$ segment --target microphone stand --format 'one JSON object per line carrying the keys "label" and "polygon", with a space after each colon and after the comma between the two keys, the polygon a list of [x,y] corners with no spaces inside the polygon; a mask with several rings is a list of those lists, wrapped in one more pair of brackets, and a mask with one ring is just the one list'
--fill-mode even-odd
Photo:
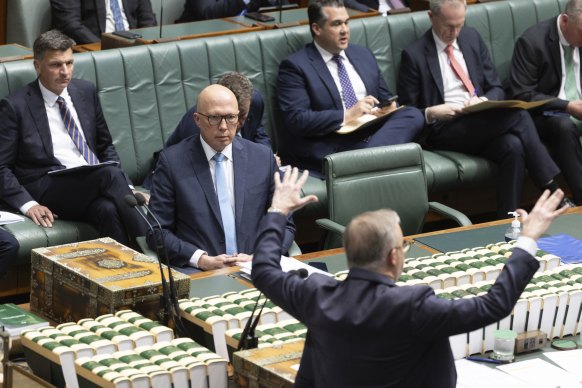
{"label": "microphone stand", "polygon": [[283,6],[282,1],[284,0],[278,0],[279,16],[279,24],[282,24],[282,14]]}
{"label": "microphone stand", "polygon": [[160,26],[159,33],[160,39],[162,39],[162,35],[163,17],[163,0],[160,0]]}
{"label": "microphone stand", "polygon": [[[163,324],[167,326],[171,315],[170,307],[171,307],[169,295],[168,290],[168,286],[163,270],[162,262],[159,259],[158,262],[161,276],[162,290],[162,294],[160,297],[160,303],[161,309],[158,314],[160,320]],[[138,206],[139,204],[137,198],[133,194],[129,194],[125,196],[125,201],[127,205],[135,209],[136,211],[142,218],[147,223],[149,231],[153,234],[155,234],[155,229],[149,221],[146,215],[142,213]],[[160,251],[159,253],[160,247],[156,240],[156,252],[159,258]]]}

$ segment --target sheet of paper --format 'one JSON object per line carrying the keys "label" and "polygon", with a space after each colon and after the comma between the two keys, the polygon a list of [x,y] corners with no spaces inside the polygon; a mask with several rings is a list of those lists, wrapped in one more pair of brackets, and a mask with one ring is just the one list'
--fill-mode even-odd
{"label": "sheet of paper", "polygon": [[543,353],[543,355],[562,368],[576,376],[579,381],[582,381],[582,349],[577,349],[579,350],[575,350],[552,352],[547,352]]}
{"label": "sheet of paper", "polygon": [[346,134],[354,132],[354,131],[363,129],[370,125],[377,123],[381,123],[388,119],[393,113],[404,107],[404,105],[402,105],[387,113],[380,116],[376,116],[371,114],[365,114],[361,116],[357,119],[353,121],[342,126],[336,133],[341,134]]}
{"label": "sheet of paper", "polygon": [[497,368],[517,378],[530,384],[534,387],[545,388],[551,387],[572,388],[576,387],[578,388],[582,387],[582,382],[574,375],[542,359],[538,358],[499,366]]}
{"label": "sheet of paper", "polygon": [[92,165],[86,165],[68,168],[57,170],[49,171],[48,174],[53,175],[65,174],[77,172],[84,172],[95,169],[110,165],[118,166],[120,163],[116,161],[108,161]]}
{"label": "sheet of paper", "polygon": [[5,225],[24,221],[24,217],[21,216],[13,213],[8,212],[0,211],[0,225]]}
{"label": "sheet of paper", "polygon": [[[281,267],[284,272],[288,272],[292,270],[297,270],[301,268],[305,268],[308,272],[308,276],[314,273],[322,274],[328,276],[334,276],[327,272],[318,269],[296,259],[291,257],[281,256]],[[243,273],[250,274],[252,267],[252,262],[241,262],[243,263],[238,263]]]}
{"label": "sheet of paper", "polygon": [[511,108],[530,109],[538,107],[548,103],[549,102],[554,100],[554,98],[543,100],[540,101],[528,102],[518,100],[489,100],[464,108],[463,112],[473,113],[491,109],[506,108]]}
{"label": "sheet of paper", "polygon": [[531,388],[533,386],[508,374],[482,364],[464,359],[456,360],[455,362],[457,373],[457,388],[488,388],[493,387],[516,388]]}

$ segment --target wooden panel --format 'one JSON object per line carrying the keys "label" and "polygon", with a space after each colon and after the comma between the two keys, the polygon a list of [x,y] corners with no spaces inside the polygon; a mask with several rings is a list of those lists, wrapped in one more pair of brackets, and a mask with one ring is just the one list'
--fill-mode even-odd
{"label": "wooden panel", "polygon": [[7,1],[5,0],[0,0],[0,44],[5,44],[6,42],[6,32],[7,24],[6,20],[7,14]]}

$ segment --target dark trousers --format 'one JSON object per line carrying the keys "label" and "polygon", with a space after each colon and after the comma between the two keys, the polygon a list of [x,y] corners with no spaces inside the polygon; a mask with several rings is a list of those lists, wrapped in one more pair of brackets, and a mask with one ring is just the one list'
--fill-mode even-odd
{"label": "dark trousers", "polygon": [[468,115],[449,121],[438,123],[433,127],[426,140],[427,144],[435,149],[461,152],[474,155],[481,156],[492,161],[498,165],[497,199],[498,215],[506,217],[508,211],[513,211],[518,207],[522,192],[526,167],[535,185],[542,188],[561,172],[549,154],[539,137],[532,119],[528,112],[522,110],[504,109],[496,109]]}
{"label": "dark trousers", "polygon": [[125,201],[125,195],[132,194],[124,174],[120,167],[106,166],[88,172],[83,171],[54,175],[47,175],[43,177],[45,190],[39,195],[31,194],[42,204],[46,206],[63,219],[86,221],[96,226],[100,235],[110,237],[122,244],[127,245],[136,237],[145,235],[147,228],[144,220],[137,214],[136,210],[128,206]]}
{"label": "dark trousers", "polygon": [[572,192],[574,198],[574,202],[578,205],[582,205],[582,147],[580,143],[580,136],[577,131],[575,125],[567,115],[551,116],[534,115],[533,117],[540,137],[548,147],[554,159],[561,170]]}
{"label": "dark trousers", "polygon": [[10,263],[16,259],[19,247],[19,244],[12,234],[5,230],[0,227],[0,275],[4,274],[6,270]]}

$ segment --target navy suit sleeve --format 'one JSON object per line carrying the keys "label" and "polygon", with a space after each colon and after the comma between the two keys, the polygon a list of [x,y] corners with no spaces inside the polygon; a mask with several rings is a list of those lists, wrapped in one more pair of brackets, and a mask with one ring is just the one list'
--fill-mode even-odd
{"label": "navy suit sleeve", "polygon": [[53,26],[61,31],[76,41],[77,44],[82,44],[100,41],[100,37],[95,34],[90,28],[83,24],[82,18],[81,1],[77,0],[51,0],[51,14]]}
{"label": "navy suit sleeve", "polygon": [[[173,181],[173,178],[171,166],[166,157],[164,152],[161,152],[153,179],[153,185],[151,193],[150,208],[152,213],[156,214],[162,227],[161,235],[169,257],[173,265],[180,266],[184,266],[188,265],[190,259],[197,249],[203,249],[187,242],[180,238],[174,233],[178,221],[175,209],[177,209],[175,189],[176,185]],[[155,236],[148,232],[147,238],[147,242],[151,249],[156,249],[157,244]]]}
{"label": "navy suit sleeve", "polygon": [[7,99],[0,100],[0,198],[14,208],[18,209],[27,202],[35,200],[20,183],[13,172],[13,168],[15,167],[19,150],[19,118],[12,105]]}
{"label": "navy suit sleeve", "polygon": [[484,42],[479,34],[475,31],[477,42],[478,53],[474,53],[479,56],[480,66],[483,76],[475,86],[478,90],[477,91],[479,96],[484,96],[491,100],[505,100],[505,92],[501,83],[495,67],[491,60],[489,52]]}
{"label": "navy suit sleeve", "polygon": [[369,7],[355,0],[344,0],[344,3],[345,7],[349,8],[363,12],[367,12],[371,9]]}
{"label": "navy suit sleeve", "polygon": [[247,119],[248,123],[245,123],[245,128],[248,124],[250,134],[248,138],[244,132],[244,126],[242,136],[256,143],[265,145],[271,149],[271,144],[269,136],[266,132],[262,124],[262,120],[264,112],[264,101],[262,95],[258,91],[254,90],[252,96],[249,115]]}
{"label": "navy suit sleeve", "polygon": [[125,15],[129,18],[135,20],[135,26],[130,26],[130,28],[140,28],[145,27],[156,26],[157,24],[150,0],[135,0],[135,6],[132,11],[132,15]]}
{"label": "navy suit sleeve", "polygon": [[343,109],[333,109],[313,110],[312,99],[317,98],[311,93],[321,93],[321,90],[313,90],[312,86],[308,84],[308,76],[305,72],[305,67],[309,65],[302,66],[286,58],[280,65],[278,79],[278,99],[286,129],[297,136],[323,136],[336,131],[343,124],[344,114]]}
{"label": "navy suit sleeve", "polygon": [[196,111],[196,104],[191,109],[187,111],[183,117],[174,131],[166,141],[165,148],[169,147],[191,136],[200,134],[200,130],[197,125],[193,117],[193,116]]}
{"label": "navy suit sleeve", "polygon": [[440,337],[444,337],[471,331],[495,322],[509,315],[522,292],[538,268],[540,263],[533,257],[523,250],[516,248],[496,281],[487,294],[482,296],[468,299],[448,300],[435,297],[433,290],[428,287],[414,287],[418,292],[413,294],[410,301],[413,313],[411,325],[420,337],[428,340]]}
{"label": "navy suit sleeve", "polygon": [[401,55],[401,61],[397,87],[399,102],[404,105],[409,105],[421,108],[426,108],[428,103],[422,99],[422,79],[421,72],[419,69],[419,64],[414,56],[406,48]]}
{"label": "navy suit sleeve", "polygon": [[245,3],[241,0],[187,0],[185,6],[185,10],[183,15],[178,22],[185,22],[220,18],[239,15],[245,8]]}

